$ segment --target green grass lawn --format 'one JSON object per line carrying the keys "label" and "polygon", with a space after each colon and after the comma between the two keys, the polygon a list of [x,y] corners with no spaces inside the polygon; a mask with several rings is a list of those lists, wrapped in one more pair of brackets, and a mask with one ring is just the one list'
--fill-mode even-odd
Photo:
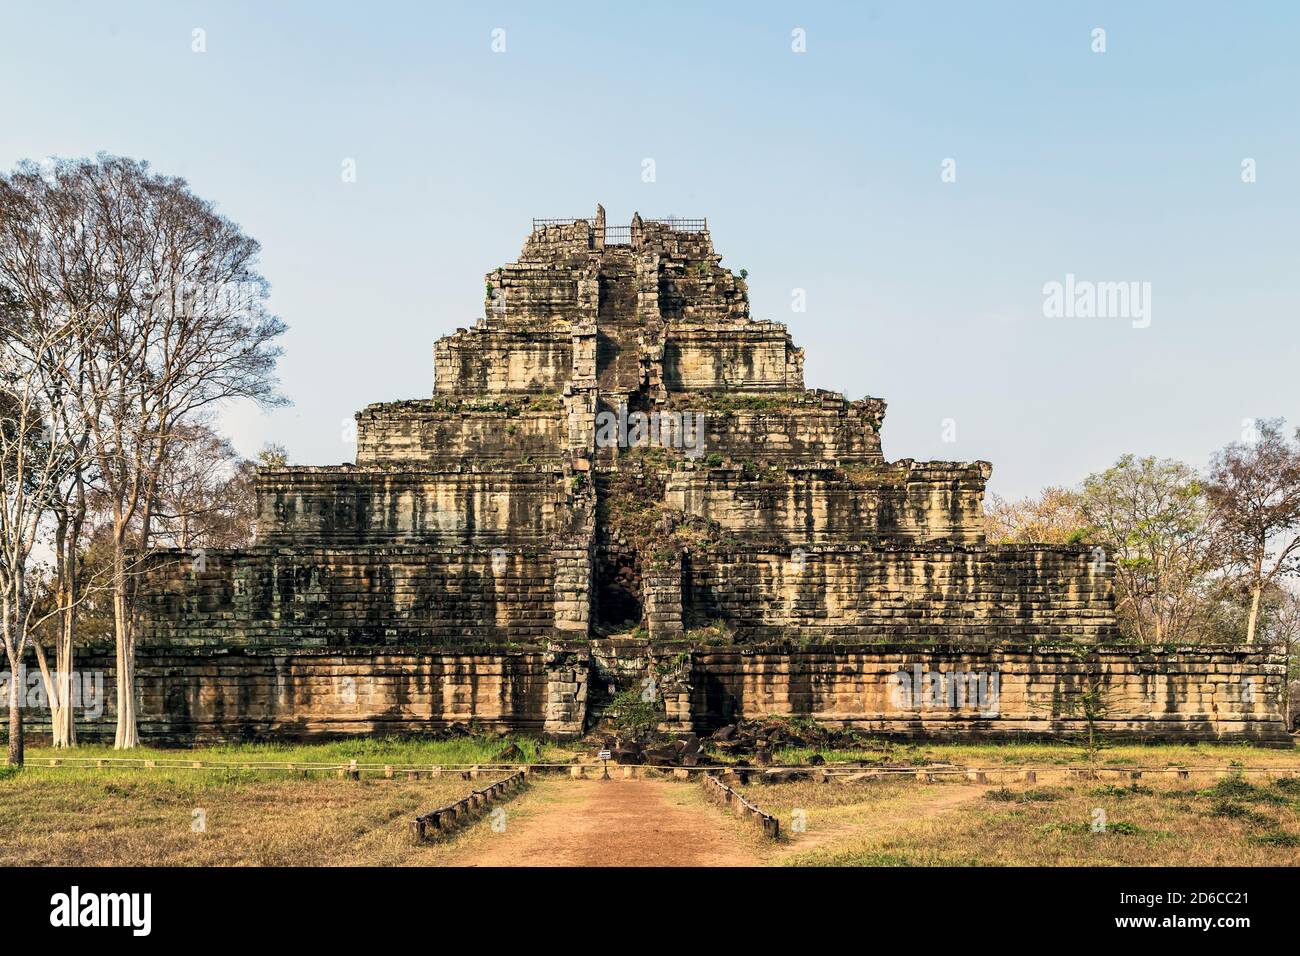
{"label": "green grass lawn", "polygon": [[443,740],[412,738],[366,738],[314,743],[239,743],[181,748],[140,747],[129,750],[116,750],[105,744],[87,744],[68,749],[56,749],[45,746],[26,748],[26,759],[35,766],[54,758],[65,760],[104,759],[141,759],[159,761],[202,761],[243,763],[278,762],[346,764],[353,759],[362,764],[389,764],[400,767],[503,762],[498,757],[514,744],[523,754],[523,758],[514,757],[504,762],[513,763],[564,762],[571,751],[527,736],[493,736],[466,736]]}

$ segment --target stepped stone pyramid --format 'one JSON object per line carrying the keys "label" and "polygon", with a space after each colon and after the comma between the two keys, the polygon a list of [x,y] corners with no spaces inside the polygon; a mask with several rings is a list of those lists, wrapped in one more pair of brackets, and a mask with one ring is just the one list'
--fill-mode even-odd
{"label": "stepped stone pyramid", "polygon": [[[1113,580],[1104,557],[1083,546],[987,545],[982,521],[988,462],[885,461],[879,437],[886,403],[805,387],[802,352],[781,323],[751,319],[745,280],[722,266],[704,220],[641,220],[611,228],[599,206],[593,219],[535,220],[518,260],[486,275],[484,317],[435,343],[435,385],[430,398],[372,405],[357,414],[356,464],[261,469],[257,480],[258,540],[248,550],[155,555],[137,601],[143,723],[160,736],[409,731],[470,719],[494,727],[576,734],[598,718],[614,693],[650,681],[665,709],[664,729],[702,729],[747,713],[791,713],[900,733],[1049,732],[1069,721],[1063,709],[1039,713],[1033,699],[1079,680],[1077,648],[1114,642]],[[1001,675],[999,713],[900,701],[898,675],[923,664],[933,672],[964,673],[978,667]],[[1137,701],[1128,732],[1201,734],[1183,712],[1200,713],[1189,689],[1156,718]],[[1205,668],[1240,677],[1262,662],[1227,652],[1165,663],[1170,680],[1198,686]],[[1124,695],[1151,695],[1132,654],[1096,648],[1089,663]],[[1266,706],[1222,713],[1230,734],[1272,733]]]}

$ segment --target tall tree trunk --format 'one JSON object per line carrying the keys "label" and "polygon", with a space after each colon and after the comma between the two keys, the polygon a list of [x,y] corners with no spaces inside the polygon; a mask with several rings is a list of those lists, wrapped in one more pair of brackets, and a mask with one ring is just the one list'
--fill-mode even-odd
{"label": "tall tree trunk", "polygon": [[1263,581],[1257,575],[1252,591],[1252,596],[1247,625],[1246,644],[1253,644],[1257,625],[1263,587]]}
{"label": "tall tree trunk", "polygon": [[87,510],[84,479],[80,470],[76,478],[74,499],[66,537],[66,553],[64,559],[64,572],[67,602],[61,615],[58,643],[56,647],[56,669],[63,675],[60,696],[67,703],[54,736],[54,747],[75,747],[77,743],[75,713],[71,705],[72,676],[74,668],[74,646],[77,622],[77,610],[80,597],[80,538]]}
{"label": "tall tree trunk", "polygon": [[[64,608],[60,616],[55,655],[56,664],[55,681],[59,703],[58,711],[52,711],[52,743],[57,749],[76,746],[76,728],[74,714],[72,688],[74,663],[72,643],[75,625],[75,607],[69,606]],[[75,591],[69,590],[70,599],[75,601]]]}
{"label": "tall tree trunk", "polygon": [[11,667],[11,677],[9,685],[9,734],[7,756],[7,764],[13,766],[22,766],[24,762],[24,750],[22,708],[22,696],[25,692],[25,682],[22,678],[21,667]]}
{"label": "tall tree trunk", "polygon": [[[5,581],[4,594],[0,602],[0,627],[3,631],[4,648],[10,671],[9,686],[9,727],[7,757],[6,763],[13,766],[22,766],[24,761],[24,750],[22,709],[26,690],[26,682],[22,664],[24,651],[23,628],[24,622],[20,578]],[[14,590],[19,592],[19,596],[15,601]]]}
{"label": "tall tree trunk", "polygon": [[55,560],[56,600],[59,610],[55,643],[55,669],[53,675],[47,675],[44,657],[40,658],[42,673],[48,684],[52,745],[57,748],[69,746],[69,729],[72,724],[70,656],[65,649],[67,611],[70,607],[68,580],[69,571],[68,544],[69,518],[66,510],[61,510],[55,532]]}
{"label": "tall tree trunk", "polygon": [[127,604],[125,558],[125,543],[118,535],[114,548],[114,591],[113,596],[116,652],[116,688],[117,718],[115,742],[115,749],[130,749],[139,745],[136,718],[134,676],[134,638],[131,630]]}

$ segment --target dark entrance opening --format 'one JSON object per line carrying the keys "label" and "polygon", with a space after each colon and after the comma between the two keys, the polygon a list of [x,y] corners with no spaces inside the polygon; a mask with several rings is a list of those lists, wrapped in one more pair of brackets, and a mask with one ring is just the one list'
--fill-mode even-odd
{"label": "dark entrance opening", "polygon": [[597,590],[596,625],[606,633],[635,629],[640,624],[643,614],[641,582],[641,575],[636,553],[632,551],[609,549],[599,549],[597,557],[596,580]]}

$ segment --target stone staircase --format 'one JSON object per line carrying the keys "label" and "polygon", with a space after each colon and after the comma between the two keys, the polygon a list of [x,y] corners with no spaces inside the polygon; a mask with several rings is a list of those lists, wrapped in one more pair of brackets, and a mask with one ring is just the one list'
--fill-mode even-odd
{"label": "stone staircase", "polygon": [[640,351],[641,324],[637,312],[637,281],[631,256],[608,255],[602,269],[597,324],[597,380],[601,394],[618,393],[628,394],[638,390],[641,384]]}

